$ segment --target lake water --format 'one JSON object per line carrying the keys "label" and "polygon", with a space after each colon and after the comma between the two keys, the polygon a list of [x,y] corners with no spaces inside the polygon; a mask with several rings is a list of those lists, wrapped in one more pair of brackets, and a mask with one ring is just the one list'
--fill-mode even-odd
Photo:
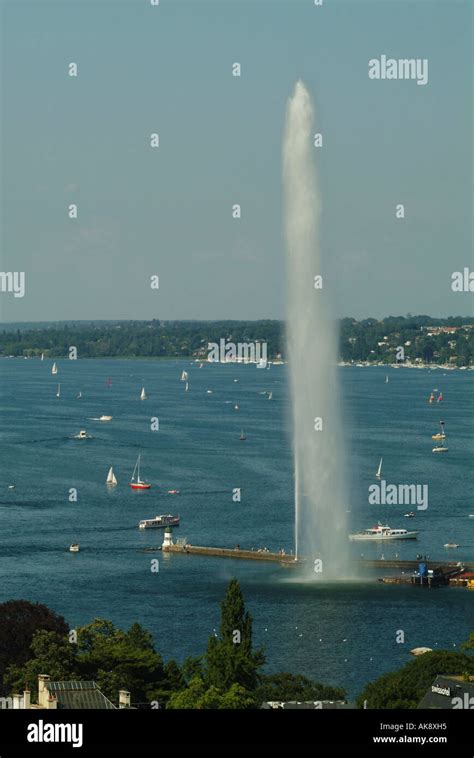
{"label": "lake water", "polygon": [[[4,359],[0,360],[1,443],[0,502],[0,601],[17,598],[43,602],[64,616],[72,628],[102,616],[125,628],[137,620],[154,634],[156,646],[165,659],[202,653],[219,620],[219,605],[230,577],[238,577],[254,621],[254,642],[266,646],[267,671],[286,670],[345,687],[354,697],[366,682],[409,661],[409,649],[418,646],[455,649],[474,628],[474,592],[453,588],[431,590],[381,584],[371,575],[334,584],[302,581],[296,571],[258,562],[144,552],[144,548],[162,545],[162,530],[138,530],[138,520],[162,513],[180,513],[182,526],[173,533],[197,545],[293,548],[293,490],[286,366],[260,370],[254,366],[207,364],[201,369],[188,361],[97,360],[57,361],[59,374],[51,376],[52,361]],[[347,506],[351,531],[371,526],[380,520],[399,527],[420,529],[417,542],[347,545],[355,557],[414,558],[418,552],[440,559],[474,560],[474,528],[472,491],[474,373],[465,371],[353,368],[340,368],[347,446],[351,468],[351,499]],[[429,484],[429,507],[409,520],[402,515],[417,506],[368,505],[368,491],[381,455],[384,459],[384,476],[388,483]],[[142,454],[142,476],[154,485],[150,491],[133,493],[127,485],[138,454]],[[449,453],[432,455],[432,437],[441,418],[446,422]],[[431,407],[426,401],[433,388],[443,391],[444,402]],[[104,479],[112,464],[119,484],[108,490]],[[70,438],[83,428],[95,438],[83,442]],[[189,393],[179,379],[183,367],[189,372]],[[114,416],[111,424],[90,420],[104,414]],[[242,502],[233,502],[232,490],[241,487]],[[70,554],[69,543],[80,542],[81,553]],[[78,502],[69,502],[69,488],[77,488]],[[150,431],[151,417],[159,418],[159,431]],[[452,551],[442,546],[452,540],[462,545]],[[397,630],[404,630],[405,644],[396,643]],[[159,559],[159,573],[150,571],[153,558]],[[142,386],[146,387],[147,401],[138,399]],[[178,496],[166,495],[168,489],[180,489]],[[57,382],[61,382],[61,398],[56,398]],[[245,443],[239,440],[241,427],[247,436]],[[274,393],[270,402],[264,392]]]}

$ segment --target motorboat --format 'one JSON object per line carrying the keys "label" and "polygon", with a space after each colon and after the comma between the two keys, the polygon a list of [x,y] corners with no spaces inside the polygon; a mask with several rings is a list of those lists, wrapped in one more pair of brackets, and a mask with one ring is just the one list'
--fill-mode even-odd
{"label": "motorboat", "polygon": [[101,415],[103,416],[99,417],[99,421],[104,422],[110,422],[113,418],[113,416],[107,415]]}
{"label": "motorboat", "polygon": [[415,512],[409,512],[404,514],[405,517],[410,518],[415,517]]}
{"label": "motorboat", "polygon": [[444,546],[446,548],[459,548],[460,546],[459,544],[452,542],[447,542],[449,543],[445,543]]}
{"label": "motorboat", "polygon": [[400,528],[393,529],[387,525],[383,525],[379,522],[376,526],[355,534],[349,535],[349,539],[352,541],[395,540],[416,539],[418,535],[418,531],[410,531]]}
{"label": "motorboat", "polygon": [[180,494],[179,493],[180,491],[176,489],[172,489],[167,491],[167,494],[174,495]]}
{"label": "motorboat", "polygon": [[180,516],[174,516],[170,514],[165,515],[160,515],[153,517],[155,518],[141,520],[138,525],[140,529],[153,528],[163,528],[173,526],[179,526]]}
{"label": "motorboat", "polygon": [[72,543],[69,548],[70,553],[71,552],[75,552],[76,553],[80,551],[80,545],[77,543]]}
{"label": "motorboat", "polygon": [[74,435],[74,439],[81,439],[79,440],[89,439],[92,437],[91,436],[87,434],[86,430],[80,430],[78,434],[76,435]]}

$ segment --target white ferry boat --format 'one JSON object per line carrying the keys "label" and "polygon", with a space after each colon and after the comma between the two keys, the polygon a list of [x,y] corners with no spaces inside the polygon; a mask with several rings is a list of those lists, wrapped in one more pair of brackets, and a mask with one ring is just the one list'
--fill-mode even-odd
{"label": "white ferry boat", "polygon": [[171,526],[179,526],[180,518],[179,516],[174,516],[170,514],[165,515],[161,515],[153,517],[155,518],[141,520],[138,525],[140,529],[153,528],[163,528]]}
{"label": "white ferry boat", "polygon": [[382,540],[393,540],[416,539],[419,531],[410,531],[401,528],[395,529],[379,523],[375,527],[369,528],[361,532],[355,534],[349,535],[349,539],[353,541]]}

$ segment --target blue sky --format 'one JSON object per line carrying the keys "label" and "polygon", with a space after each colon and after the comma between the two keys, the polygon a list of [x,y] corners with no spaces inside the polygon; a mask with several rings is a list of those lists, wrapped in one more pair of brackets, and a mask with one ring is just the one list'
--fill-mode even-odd
{"label": "blue sky", "polygon": [[[0,294],[1,318],[16,321],[105,318],[283,318],[285,314],[285,255],[282,230],[281,150],[286,102],[297,79],[304,80],[314,99],[324,147],[315,149],[323,204],[321,239],[325,261],[325,281],[336,315],[360,317],[423,313],[441,316],[473,313],[471,293],[451,293],[451,272],[474,266],[472,250],[472,6],[470,2],[326,0],[317,8],[311,0],[188,2],[164,0],[155,8],[146,0],[130,2],[20,2],[2,4],[3,92],[2,270],[26,271],[26,297]],[[384,54],[396,58],[428,58],[429,83],[421,87],[414,81],[373,81],[368,79],[368,60]],[[78,220],[67,219],[68,204],[78,203]],[[154,150],[148,145],[152,131],[160,134],[160,147]],[[405,204],[406,219],[395,219],[395,204]],[[232,204],[241,204],[242,219],[232,220]],[[150,290],[149,276],[160,276],[160,290]],[[67,76],[69,62],[78,63],[78,78]],[[241,63],[242,77],[232,77],[232,63]]]}

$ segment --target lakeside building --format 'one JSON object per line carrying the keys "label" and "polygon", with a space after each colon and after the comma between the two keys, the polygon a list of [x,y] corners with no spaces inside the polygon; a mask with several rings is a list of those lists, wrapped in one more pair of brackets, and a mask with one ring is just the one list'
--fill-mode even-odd
{"label": "lakeside building", "polygon": [[457,676],[438,675],[418,705],[418,709],[474,709],[474,676],[470,676],[468,681],[464,681],[463,677]]}
{"label": "lakeside building", "polygon": [[[52,710],[61,709],[118,709],[101,691],[94,681],[51,681],[49,675],[42,674],[38,675],[38,703],[31,703],[31,693],[27,688],[22,694],[13,694],[10,698],[0,698],[0,708],[27,709]],[[119,708],[130,708],[130,693],[126,690],[119,690]]]}

